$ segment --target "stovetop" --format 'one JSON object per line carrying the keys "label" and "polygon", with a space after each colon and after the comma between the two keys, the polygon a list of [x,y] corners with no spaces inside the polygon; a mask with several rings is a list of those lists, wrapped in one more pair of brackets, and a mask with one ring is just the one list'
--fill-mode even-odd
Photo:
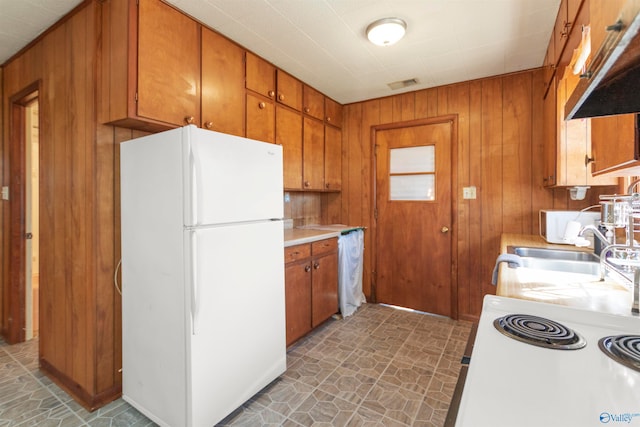
{"label": "stovetop", "polygon": [[[457,427],[572,426],[633,425],[640,426],[640,372],[605,354],[598,346],[602,338],[624,335],[637,336],[640,332],[640,318],[613,315],[543,303],[486,295],[456,423]],[[507,335],[493,324],[507,320],[515,326],[517,336],[521,327],[540,331],[543,340],[556,335],[575,347],[563,352],[555,346],[532,345]],[[631,346],[640,346],[638,342],[632,340]],[[612,339],[601,344],[611,346]]]}

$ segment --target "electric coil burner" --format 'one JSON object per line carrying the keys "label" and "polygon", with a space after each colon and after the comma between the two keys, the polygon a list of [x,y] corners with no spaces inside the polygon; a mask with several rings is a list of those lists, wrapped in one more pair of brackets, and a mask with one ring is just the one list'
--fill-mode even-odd
{"label": "electric coil burner", "polygon": [[546,348],[565,350],[574,350],[583,348],[587,342],[577,333],[571,329],[555,321],[541,317],[523,314],[509,314],[494,320],[493,324],[498,331],[507,336],[522,342]]}
{"label": "electric coil burner", "polygon": [[598,340],[599,348],[609,357],[625,366],[640,372],[640,335],[618,335],[616,336],[608,336]]}

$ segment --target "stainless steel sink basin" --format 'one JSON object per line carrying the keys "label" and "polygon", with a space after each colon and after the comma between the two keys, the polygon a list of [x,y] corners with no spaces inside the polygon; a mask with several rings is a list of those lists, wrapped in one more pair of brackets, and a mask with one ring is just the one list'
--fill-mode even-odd
{"label": "stainless steel sink basin", "polygon": [[521,260],[524,268],[528,268],[561,272],[585,274],[596,276],[600,274],[600,266],[599,262],[587,261],[580,261],[561,259],[540,258],[523,256]]}
{"label": "stainless steel sink basin", "polygon": [[583,262],[591,262],[598,263],[600,259],[592,253],[580,251],[539,248],[514,246],[509,246],[506,252],[518,255],[522,257],[527,257],[554,260],[561,260]]}

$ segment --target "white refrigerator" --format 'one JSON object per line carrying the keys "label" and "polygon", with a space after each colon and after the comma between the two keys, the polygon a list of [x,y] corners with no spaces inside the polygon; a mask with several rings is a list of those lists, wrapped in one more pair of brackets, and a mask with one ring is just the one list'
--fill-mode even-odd
{"label": "white refrigerator", "polygon": [[200,129],[192,125],[121,143],[121,195],[123,398],[159,425],[175,427],[212,427],[286,370],[284,271],[282,151],[280,146]]}

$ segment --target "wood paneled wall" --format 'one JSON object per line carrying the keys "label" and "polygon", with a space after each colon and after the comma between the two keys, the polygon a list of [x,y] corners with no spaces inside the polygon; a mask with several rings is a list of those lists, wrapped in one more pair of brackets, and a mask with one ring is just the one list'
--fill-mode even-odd
{"label": "wood paneled wall", "polygon": [[[451,114],[458,114],[458,156],[453,166],[458,172],[458,181],[453,186],[459,195],[455,210],[453,244],[457,246],[457,259],[453,260],[458,290],[458,312],[461,318],[474,319],[479,316],[483,295],[496,292],[490,283],[492,270],[498,253],[501,233],[538,234],[538,211],[543,208],[576,209],[597,203],[599,193],[611,193],[615,188],[590,189],[585,201],[571,201],[565,189],[548,190],[543,187],[542,127],[543,77],[541,69],[439,87],[346,105],[344,110],[343,141],[342,218],[343,223],[370,226],[375,198],[372,186],[372,169],[371,127],[376,125]],[[368,298],[374,278],[376,243],[369,234],[365,232],[365,263],[363,287]],[[465,186],[476,186],[478,197],[474,200],[463,200],[462,191]]]}
{"label": "wood paneled wall", "polygon": [[[35,82],[39,82],[40,124],[40,344],[39,355],[41,368],[89,408],[93,408],[120,395],[121,380],[120,300],[112,282],[119,255],[119,208],[117,155],[118,141],[132,138],[132,132],[96,125],[97,82],[100,4],[90,0],[5,66],[3,74],[3,104],[2,185],[9,185],[9,98]],[[2,280],[3,294],[10,285],[8,271],[10,227],[13,223],[9,216],[10,202],[2,201]],[[3,310],[2,325],[5,330],[8,322],[7,312]]]}

